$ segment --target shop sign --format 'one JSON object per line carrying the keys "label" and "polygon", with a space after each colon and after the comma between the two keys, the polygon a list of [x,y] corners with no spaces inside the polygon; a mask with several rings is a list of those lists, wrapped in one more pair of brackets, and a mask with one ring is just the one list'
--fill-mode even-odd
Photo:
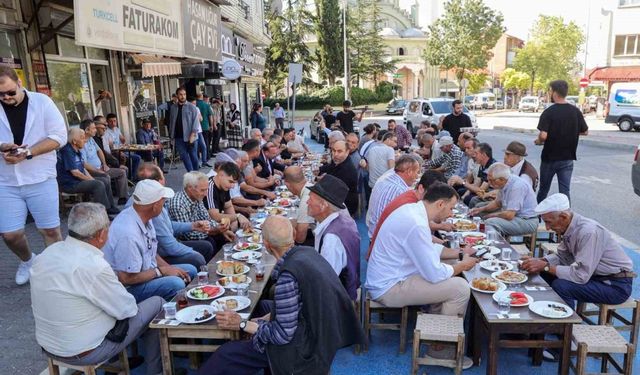
{"label": "shop sign", "polygon": [[74,11],[75,39],[77,44],[120,51],[145,52],[161,55],[178,56],[183,57],[183,27],[181,17],[181,1],[169,0],[83,0],[74,2]]}
{"label": "shop sign", "polygon": [[223,56],[232,58],[236,56],[234,50],[235,50],[233,32],[229,29],[223,26],[221,28],[221,51]]}
{"label": "shop sign", "polygon": [[156,107],[156,96],[153,78],[143,78],[141,79],[134,79],[132,87],[132,92],[134,115],[135,119],[154,118]]}
{"label": "shop sign", "polygon": [[242,67],[237,61],[233,60],[228,60],[226,61],[225,61],[222,67],[222,75],[226,78],[230,80],[235,80],[239,78],[240,76],[242,71]]}
{"label": "shop sign", "polygon": [[198,58],[211,61],[221,61],[222,56],[221,49],[221,25],[220,8],[207,1],[201,0],[186,0],[186,6],[184,9],[183,21],[184,31],[184,53],[186,57]]}

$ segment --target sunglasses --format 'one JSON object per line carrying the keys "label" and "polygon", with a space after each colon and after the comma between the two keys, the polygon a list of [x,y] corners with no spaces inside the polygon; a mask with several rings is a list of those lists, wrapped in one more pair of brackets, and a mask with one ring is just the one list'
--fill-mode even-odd
{"label": "sunglasses", "polygon": [[13,91],[0,92],[0,97],[5,98],[3,97],[9,96],[11,97],[16,95],[17,94],[17,90],[11,90]]}

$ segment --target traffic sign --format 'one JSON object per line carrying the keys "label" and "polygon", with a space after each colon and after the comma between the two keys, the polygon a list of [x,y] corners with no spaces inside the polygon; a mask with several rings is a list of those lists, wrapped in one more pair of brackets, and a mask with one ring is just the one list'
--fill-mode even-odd
{"label": "traffic sign", "polygon": [[589,79],[587,78],[581,78],[579,82],[579,84],[581,88],[585,88],[587,87],[589,83]]}

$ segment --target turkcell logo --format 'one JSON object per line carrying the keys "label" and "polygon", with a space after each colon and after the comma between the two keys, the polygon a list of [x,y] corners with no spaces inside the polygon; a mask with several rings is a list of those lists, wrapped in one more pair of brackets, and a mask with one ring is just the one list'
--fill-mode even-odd
{"label": "turkcell logo", "polygon": [[115,23],[118,23],[118,19],[116,14],[111,12],[99,9],[93,8],[93,15],[95,18]]}

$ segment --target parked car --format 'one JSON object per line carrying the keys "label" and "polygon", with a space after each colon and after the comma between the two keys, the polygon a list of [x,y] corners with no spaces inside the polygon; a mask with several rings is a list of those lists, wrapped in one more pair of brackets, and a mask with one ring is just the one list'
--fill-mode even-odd
{"label": "parked car", "polygon": [[475,95],[471,107],[474,109],[495,109],[495,104],[496,98],[493,93],[480,93]]}
{"label": "parked car", "polygon": [[621,131],[626,132],[635,129],[640,131],[640,82],[629,82],[627,83],[614,83],[611,88],[609,99],[605,109],[605,123],[612,123],[617,125]]}
{"label": "parked car", "polygon": [[498,109],[505,109],[504,102],[501,100],[496,100],[495,108]]}
{"label": "parked car", "polygon": [[518,105],[518,112],[522,112],[526,111],[537,112],[544,108],[542,103],[538,97],[534,96],[524,96],[520,101]]}
{"label": "parked car", "polygon": [[634,190],[636,194],[640,196],[640,145],[638,145],[638,147],[635,153],[634,162],[632,166],[632,185]]}
{"label": "parked car", "polygon": [[467,95],[466,97],[465,95],[463,102],[466,107],[471,107],[473,102],[474,102],[475,98],[475,96],[473,95]]}
{"label": "parked car", "polygon": [[400,114],[400,116],[403,112],[407,102],[406,100],[393,100],[388,106],[386,112],[391,115]]}
{"label": "parked car", "polygon": [[[432,123],[438,124],[441,117],[445,116],[452,113],[452,104],[454,99],[445,97],[438,98],[425,98],[410,100],[403,113],[403,121],[406,128],[415,136],[420,126],[421,122],[426,120]],[[467,114],[470,118],[473,126],[472,133],[477,133],[478,129],[475,115],[469,111],[467,107],[463,105],[463,113]]]}

